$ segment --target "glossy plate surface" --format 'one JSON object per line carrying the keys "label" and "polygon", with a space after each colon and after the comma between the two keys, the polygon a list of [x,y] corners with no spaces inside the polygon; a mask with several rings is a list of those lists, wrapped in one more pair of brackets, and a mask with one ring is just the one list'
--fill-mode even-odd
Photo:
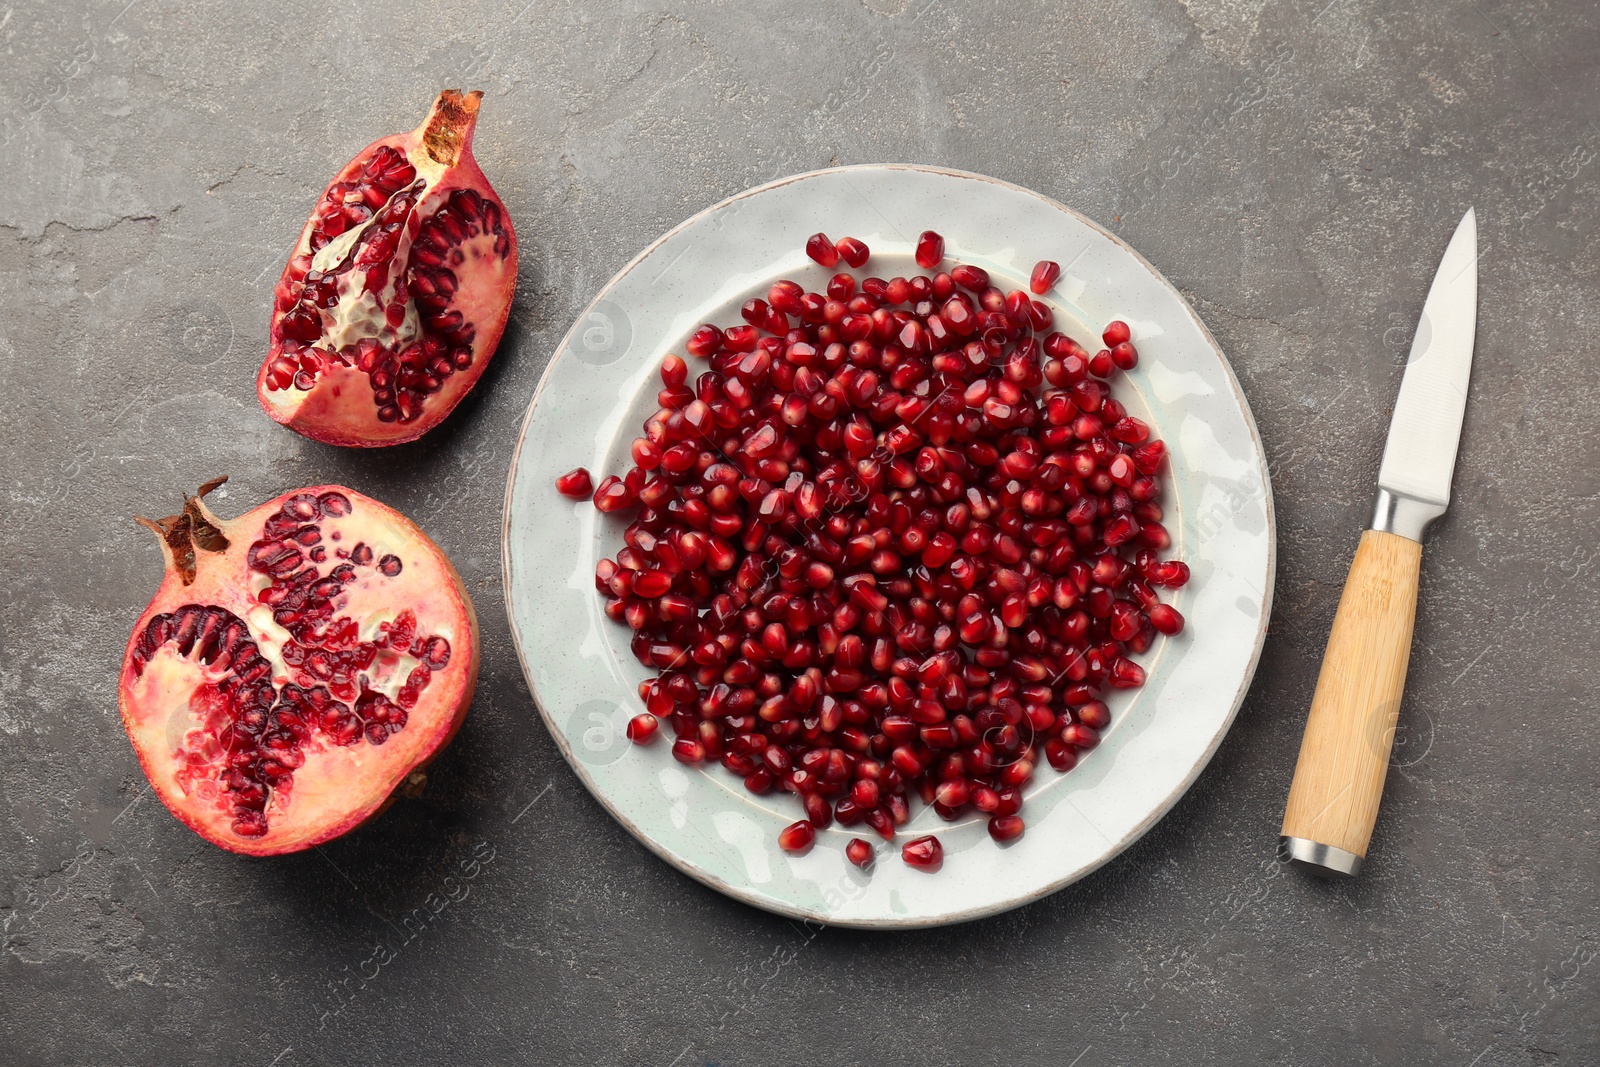
{"label": "glossy plate surface", "polygon": [[[510,619],[523,669],[545,724],[586,786],[617,819],[660,857],[721,892],[774,912],[849,927],[918,927],[966,920],[1016,907],[1081,878],[1135,841],[1176,802],[1212,756],[1232,721],[1256,667],[1270,610],[1275,548],[1271,494],[1261,442],[1235,377],[1213,339],[1179,293],[1138,254],[1082,216],[1033,192],[982,176],[920,167],[883,165],[833,169],[792,177],[742,193],[691,218],[655,242],[604,287],[555,352],[528,411],[512,462],[504,518],[504,576]],[[641,708],[636,684],[649,675],[628,650],[629,630],[606,619],[592,578],[597,559],[617,553],[626,521],[557,495],[554,478],[580,464],[599,478],[627,470],[631,442],[655,406],[658,364],[700,323],[737,324],[739,305],[785,276],[820,291],[831,274],[804,257],[805,239],[817,230],[864,239],[874,254],[859,276],[913,274],[912,250],[918,233],[931,227],[945,235],[947,261],[979,264],[1005,289],[1024,287],[1034,262],[1045,257],[1062,263],[1063,275],[1048,297],[1059,327],[1095,351],[1100,325],[1116,317],[1130,322],[1141,363],[1114,391],[1170,448],[1166,524],[1194,577],[1174,600],[1189,625],[1139,659],[1149,675],[1142,690],[1111,692],[1112,723],[1100,745],[1064,776],[1042,763],[1025,795],[1026,835],[1005,847],[994,844],[977,814],[949,824],[919,804],[892,848],[864,828],[830,828],[803,857],[778,850],[776,833],[802,815],[792,795],[753,796],[724,768],[689,769],[670,758],[668,726],[650,746],[633,746],[622,731]],[[937,832],[946,853],[941,871],[929,874],[902,863],[899,842]],[[876,843],[879,858],[869,874],[847,862],[843,845],[858,834]]]}

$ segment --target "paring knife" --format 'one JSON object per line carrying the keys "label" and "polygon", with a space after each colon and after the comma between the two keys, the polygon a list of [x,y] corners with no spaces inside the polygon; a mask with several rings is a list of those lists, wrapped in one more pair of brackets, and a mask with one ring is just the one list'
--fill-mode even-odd
{"label": "paring knife", "polygon": [[1468,209],[1449,242],[1427,296],[1402,379],[1379,472],[1377,501],[1371,526],[1362,535],[1343,590],[1322,663],[1283,820],[1279,857],[1319,875],[1356,876],[1364,862],[1375,823],[1392,746],[1412,641],[1424,530],[1448,507],[1471,370],[1477,306],[1477,236],[1474,210]]}

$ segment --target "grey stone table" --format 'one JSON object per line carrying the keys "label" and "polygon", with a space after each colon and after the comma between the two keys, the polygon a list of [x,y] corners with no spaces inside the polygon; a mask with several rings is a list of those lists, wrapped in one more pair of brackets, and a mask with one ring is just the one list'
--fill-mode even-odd
{"label": "grey stone table", "polygon": [[[0,625],[0,1060],[8,1064],[813,1064],[1592,1064],[1600,1061],[1595,592],[1600,563],[1599,299],[1599,12],[1579,0],[1381,3],[1376,0],[1136,0],[1107,6],[900,0],[614,8],[579,3],[199,4],[184,0],[1,4],[0,441],[6,497]],[[661,231],[722,197],[787,172],[867,161],[928,162],[994,174],[1071,204],[1132,242],[1187,294],[1232,358],[1268,445],[1281,535],[1274,619],[1257,679],[1231,734],[1190,793],[1147,837],[1093,876],[1026,909],[962,927],[899,935],[809,930],[724,899],[651,857],[584,792],[542,727],[521,678],[503,614],[498,535],[503,486],[517,425],[554,343],[604,280]],[[151,800],[116,715],[115,679],[126,634],[161,572],[157,547],[131,521],[216,473],[231,473],[225,514],[296,485],[339,480],[399,507],[429,530],[460,565],[484,619],[483,681],[467,724],[425,790],[361,832],[307,855],[253,862],[206,845]],[[491,371],[462,410],[422,442],[373,455],[320,447],[268,422],[252,394],[273,282],[315,195],[361,144],[413,124],[438,88],[455,84],[487,90],[477,154],[516,218],[524,262],[510,329]],[[1483,289],[1477,360],[1452,512],[1432,533],[1402,730],[1368,873],[1352,885],[1311,882],[1271,862],[1277,827],[1323,642],[1368,500],[1405,352],[1437,255],[1466,205],[1479,210]]]}

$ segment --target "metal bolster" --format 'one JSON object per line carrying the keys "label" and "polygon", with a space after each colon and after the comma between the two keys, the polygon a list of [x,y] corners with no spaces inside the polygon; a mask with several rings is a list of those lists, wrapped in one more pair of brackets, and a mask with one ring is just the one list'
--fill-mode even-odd
{"label": "metal bolster", "polygon": [[1447,505],[1395,493],[1385,489],[1380,489],[1377,496],[1370,528],[1377,531],[1389,532],[1420,542],[1428,525],[1446,512]]}
{"label": "metal bolster", "polygon": [[1333,879],[1352,878],[1359,874],[1364,862],[1363,858],[1340,848],[1298,837],[1282,836],[1279,842],[1279,859],[1315,875]]}

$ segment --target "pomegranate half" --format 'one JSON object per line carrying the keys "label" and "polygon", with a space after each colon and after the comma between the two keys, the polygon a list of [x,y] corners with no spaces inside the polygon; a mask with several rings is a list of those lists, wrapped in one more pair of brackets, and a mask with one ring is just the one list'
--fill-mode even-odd
{"label": "pomegranate half", "polygon": [[280,496],[234,520],[219,520],[200,499],[226,479],[217,479],[186,499],[182,511],[158,522],[138,520],[160,535],[167,565],[163,583],[135,626],[125,654],[118,690],[122,719],[148,780],[168,809],[204,838],[234,852],[266,856],[309,848],[354,829],[386,807],[396,790],[420,785],[419,770],[447,745],[465,717],[479,673],[479,640],[474,610],[456,571],[440,549],[410,520],[367,496],[339,486],[315,486]]}
{"label": "pomegranate half", "polygon": [[443,420],[480,378],[503,333],[515,289],[518,246],[508,213],[472,156],[471,144],[482,93],[444,90],[418,130],[383,138],[364,149],[337,175],[317,203],[276,288],[268,354],[257,376],[258,397],[270,417],[306,436],[334,445],[373,447],[412,441]]}

